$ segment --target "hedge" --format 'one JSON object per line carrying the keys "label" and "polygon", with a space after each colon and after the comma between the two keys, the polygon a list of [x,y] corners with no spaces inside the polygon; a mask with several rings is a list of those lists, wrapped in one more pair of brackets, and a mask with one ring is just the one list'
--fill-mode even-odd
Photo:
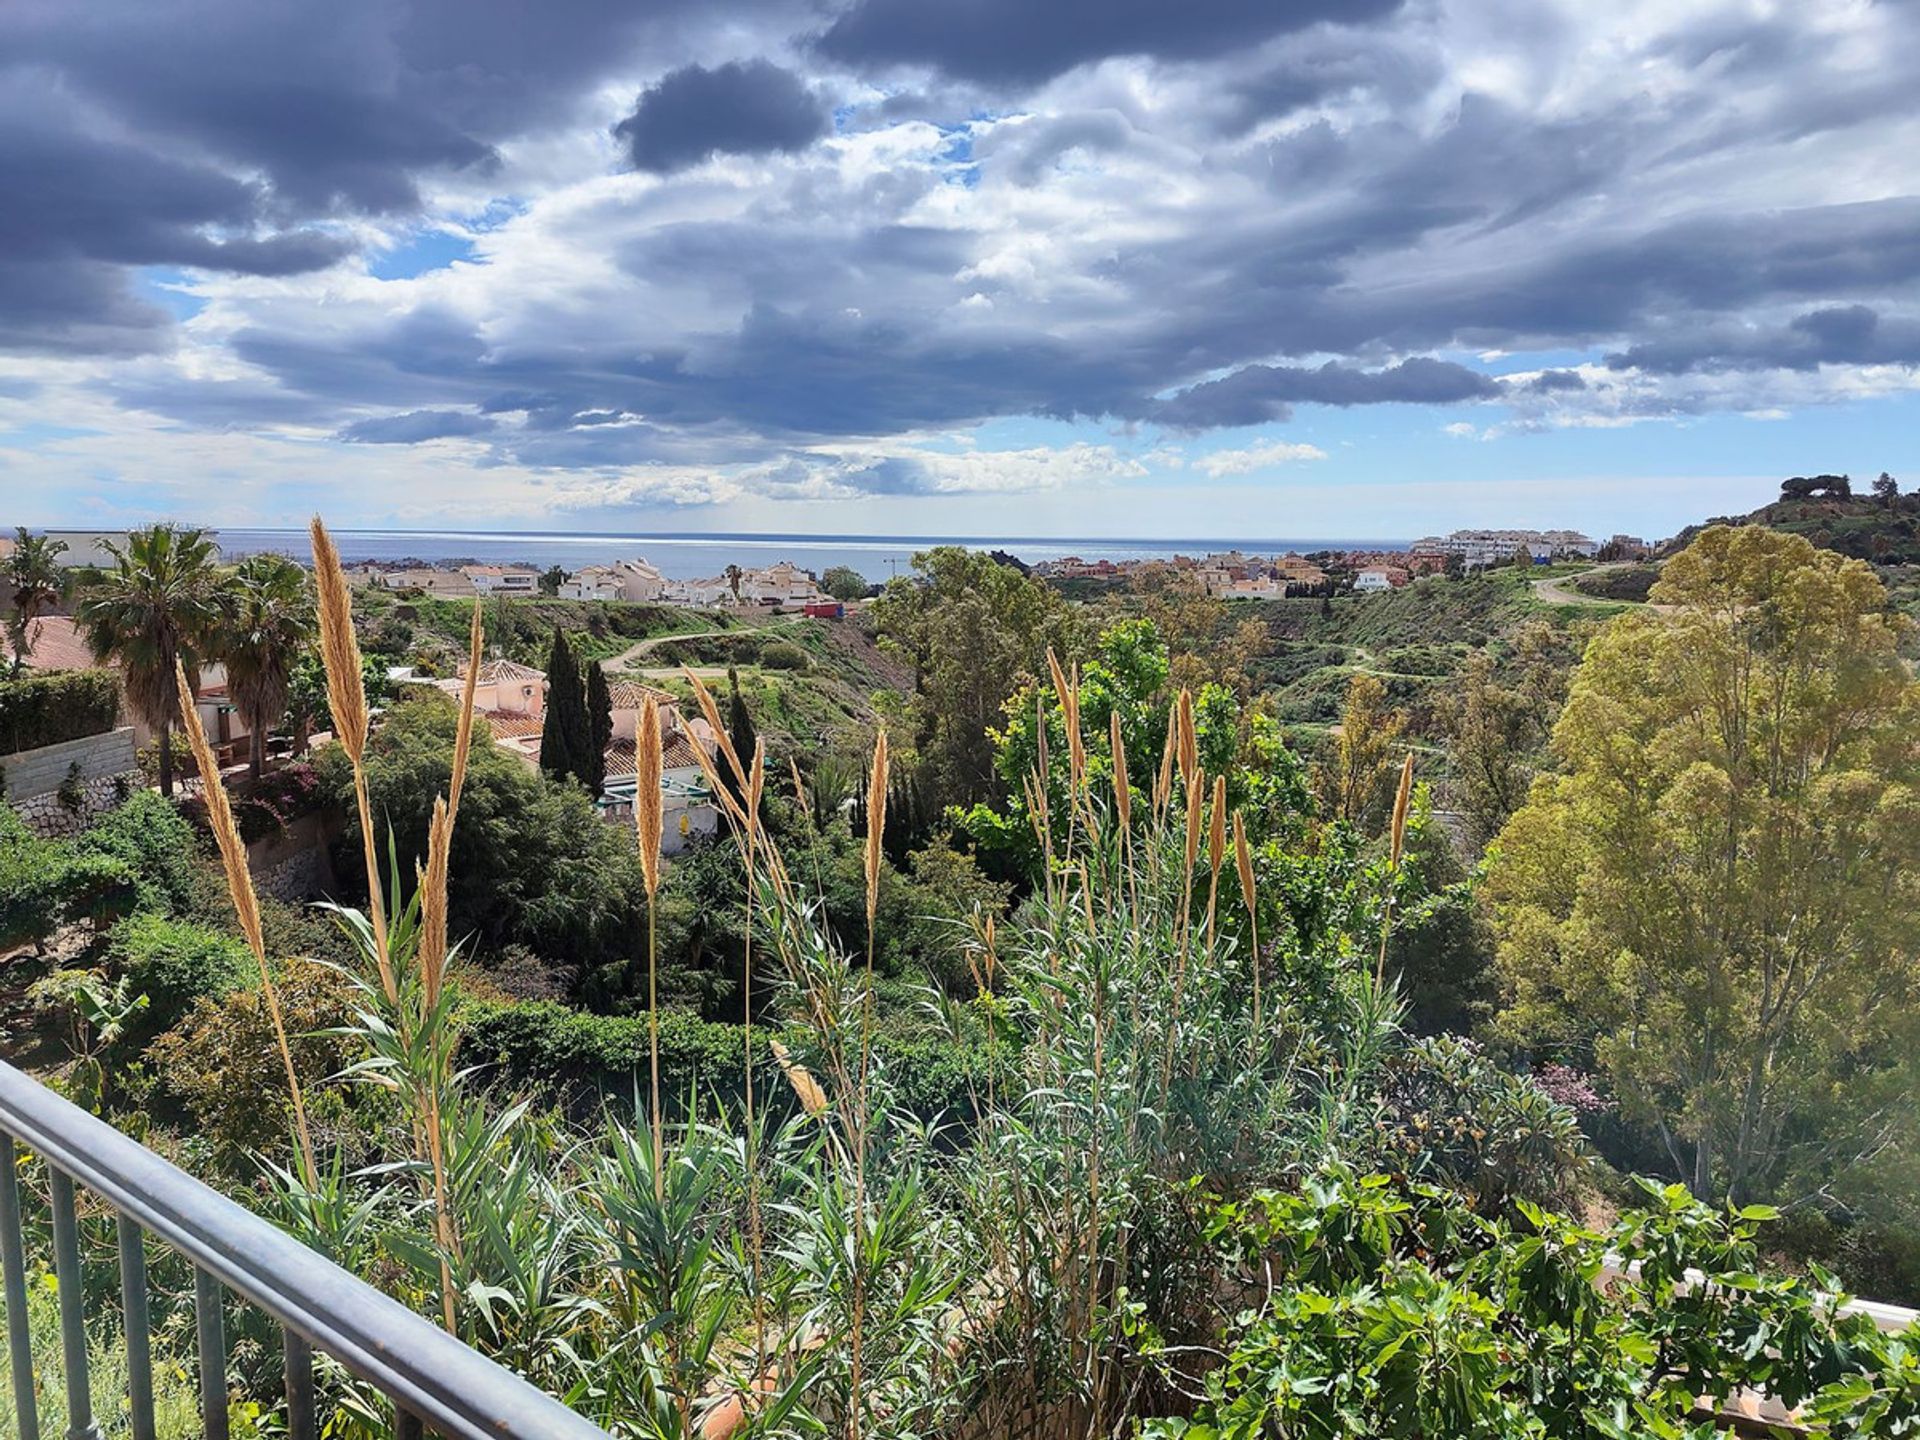
{"label": "hedge", "polygon": [[112,731],[118,723],[120,704],[119,682],[115,673],[107,670],[76,670],[68,671],[30,672],[16,678],[0,679],[0,754],[11,754]]}
{"label": "hedge", "polygon": [[[574,1104],[599,1098],[644,1096],[649,1083],[649,1036],[645,1016],[603,1016],[575,1010],[556,1002],[504,1003],[471,1004],[463,1013],[462,1064],[481,1067],[481,1074],[513,1090],[532,1090]],[[683,1114],[690,1096],[698,1105],[717,1100],[731,1108],[742,1100],[743,1031],[741,1026],[704,1021],[685,1011],[663,1010],[660,1016],[662,1106]],[[872,1039],[877,1066],[908,1108],[927,1118],[973,1119],[972,1094],[986,1092],[985,1058],[939,1040],[902,1038],[880,1031]],[[767,1028],[755,1028],[753,1068],[756,1098],[769,1109],[792,1108],[793,1093],[771,1053]],[[805,1060],[806,1035],[796,1032],[782,1036],[796,1059]]]}

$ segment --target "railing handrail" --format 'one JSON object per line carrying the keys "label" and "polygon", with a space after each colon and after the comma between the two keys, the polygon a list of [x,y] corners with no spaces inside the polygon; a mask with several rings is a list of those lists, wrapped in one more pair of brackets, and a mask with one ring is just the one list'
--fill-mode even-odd
{"label": "railing handrail", "polygon": [[447,1440],[609,1440],[605,1432],[547,1394],[402,1305],[4,1061],[0,1061],[0,1128],[225,1285],[386,1394]]}

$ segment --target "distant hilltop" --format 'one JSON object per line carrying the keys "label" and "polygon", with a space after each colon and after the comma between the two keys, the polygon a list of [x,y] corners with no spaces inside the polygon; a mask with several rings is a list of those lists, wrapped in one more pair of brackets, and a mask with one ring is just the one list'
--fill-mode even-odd
{"label": "distant hilltop", "polygon": [[1920,492],[1902,494],[1897,479],[1884,472],[1869,484],[1857,486],[1848,475],[1794,476],[1783,481],[1779,498],[1743,516],[1720,516],[1687,528],[1664,547],[1664,554],[1682,549],[1702,530],[1714,524],[1751,524],[1802,536],[1817,546],[1873,563],[1893,565],[1920,564]]}

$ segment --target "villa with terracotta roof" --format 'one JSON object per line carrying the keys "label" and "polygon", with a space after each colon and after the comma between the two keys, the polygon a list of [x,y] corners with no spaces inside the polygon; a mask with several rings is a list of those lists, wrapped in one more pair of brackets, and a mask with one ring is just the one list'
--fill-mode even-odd
{"label": "villa with terracotta roof", "polygon": [[[605,790],[598,804],[604,818],[631,825],[637,768],[636,745],[641,709],[651,700],[658,708],[662,723],[664,820],[661,853],[676,854],[693,835],[714,833],[719,815],[707,790],[695,745],[703,746],[711,756],[718,744],[705,720],[682,718],[675,699],[668,691],[623,678],[609,686],[613,732],[605,753]],[[475,709],[498,746],[537,767],[545,718],[546,677],[543,671],[510,660],[492,659],[482,664],[475,686]],[[458,700],[465,687],[465,665],[457,676],[428,682]]]}

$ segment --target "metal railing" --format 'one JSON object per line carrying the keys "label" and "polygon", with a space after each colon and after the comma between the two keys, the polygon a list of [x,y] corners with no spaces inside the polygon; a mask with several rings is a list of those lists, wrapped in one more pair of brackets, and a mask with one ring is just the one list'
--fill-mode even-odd
{"label": "metal railing", "polygon": [[288,1440],[313,1440],[319,1431],[312,1357],[321,1352],[392,1399],[401,1437],[432,1433],[454,1440],[606,1440],[606,1433],[554,1399],[13,1067],[0,1061],[0,1256],[14,1397],[21,1440],[39,1440],[27,1298],[25,1241],[19,1187],[18,1146],[25,1146],[47,1162],[69,1440],[98,1440],[88,1369],[88,1350],[75,1186],[84,1186],[115,1211],[126,1346],[127,1396],[133,1440],[153,1440],[154,1410],[144,1231],[182,1255],[193,1265],[201,1411],[207,1440],[225,1440],[229,1433],[223,1317],[224,1292],[230,1291],[266,1312],[283,1330]]}

